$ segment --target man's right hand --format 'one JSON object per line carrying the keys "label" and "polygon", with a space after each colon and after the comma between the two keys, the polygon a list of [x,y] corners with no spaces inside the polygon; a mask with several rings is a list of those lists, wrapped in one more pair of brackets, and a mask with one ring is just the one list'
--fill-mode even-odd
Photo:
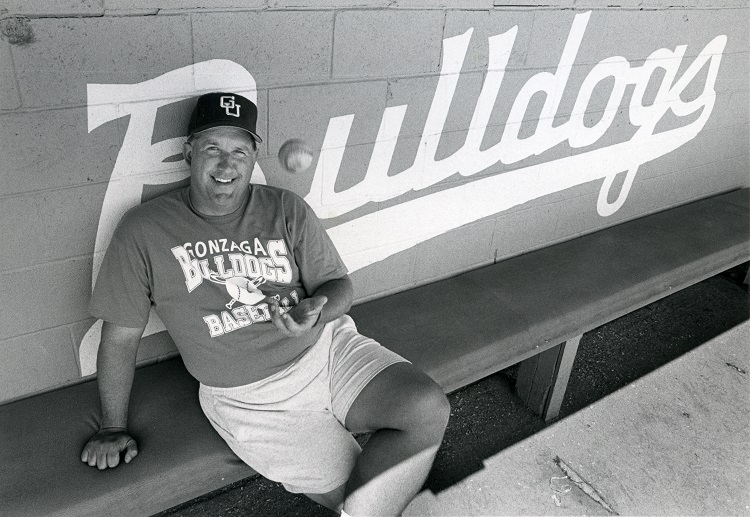
{"label": "man's right hand", "polygon": [[280,306],[274,301],[268,305],[271,316],[271,320],[278,330],[288,336],[298,337],[314,326],[319,319],[321,311],[329,299],[325,296],[313,296],[315,297],[306,298],[301,301],[289,311],[282,313]]}
{"label": "man's right hand", "polygon": [[101,430],[91,437],[83,449],[81,456],[81,460],[91,466],[95,466],[100,470],[116,467],[120,462],[120,456],[123,451],[125,452],[124,461],[128,464],[138,453],[137,442],[130,436],[125,428],[106,428]]}

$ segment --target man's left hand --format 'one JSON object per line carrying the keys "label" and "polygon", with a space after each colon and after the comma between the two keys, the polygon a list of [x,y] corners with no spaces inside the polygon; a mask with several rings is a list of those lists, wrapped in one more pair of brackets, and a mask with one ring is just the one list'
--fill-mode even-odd
{"label": "man's left hand", "polygon": [[281,314],[280,307],[277,303],[269,304],[271,319],[275,326],[283,333],[291,337],[299,336],[305,333],[317,323],[324,305],[328,302],[328,298],[322,295],[304,299],[288,312]]}

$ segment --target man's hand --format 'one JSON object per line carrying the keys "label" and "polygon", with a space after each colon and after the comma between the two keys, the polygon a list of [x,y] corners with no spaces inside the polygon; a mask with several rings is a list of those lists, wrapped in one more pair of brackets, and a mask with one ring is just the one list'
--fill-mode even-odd
{"label": "man's hand", "polygon": [[277,302],[269,304],[271,319],[275,326],[283,333],[288,336],[293,337],[299,336],[306,332],[316,324],[324,305],[328,302],[327,296],[312,296],[314,297],[304,299],[297,305],[288,312],[281,314],[280,308]]}
{"label": "man's hand", "polygon": [[91,466],[95,466],[100,470],[116,467],[120,462],[120,456],[121,452],[125,451],[124,462],[129,463],[138,453],[137,442],[130,436],[125,428],[106,428],[101,430],[91,437],[84,448],[81,455],[81,460]]}

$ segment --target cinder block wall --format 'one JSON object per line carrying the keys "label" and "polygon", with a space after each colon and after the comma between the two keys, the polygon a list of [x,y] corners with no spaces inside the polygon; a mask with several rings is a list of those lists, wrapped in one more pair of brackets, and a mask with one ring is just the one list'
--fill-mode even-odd
{"label": "cinder block wall", "polygon": [[[221,88],[258,98],[263,144],[255,181],[286,187],[304,196],[320,215],[352,271],[358,301],[383,296],[702,197],[749,185],[748,2],[736,0],[621,0],[606,8],[593,1],[363,0],[355,3],[278,0],[64,0],[4,0],[0,23],[0,218],[0,403],[73,382],[93,373],[98,325],[86,312],[93,278],[117,220],[126,208],[186,182],[186,169],[178,154],[193,96]],[[316,152],[312,168],[295,176],[281,170],[275,157],[282,142],[291,137],[304,138]],[[139,353],[141,365],[174,354],[174,347],[153,321]]]}

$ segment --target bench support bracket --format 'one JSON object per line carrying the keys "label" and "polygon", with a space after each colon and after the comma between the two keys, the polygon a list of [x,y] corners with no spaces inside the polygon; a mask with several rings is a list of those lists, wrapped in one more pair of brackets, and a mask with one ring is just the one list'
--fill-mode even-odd
{"label": "bench support bracket", "polygon": [[558,417],[580,340],[582,336],[580,335],[521,362],[516,385],[517,393],[533,412],[543,417],[546,422]]}

